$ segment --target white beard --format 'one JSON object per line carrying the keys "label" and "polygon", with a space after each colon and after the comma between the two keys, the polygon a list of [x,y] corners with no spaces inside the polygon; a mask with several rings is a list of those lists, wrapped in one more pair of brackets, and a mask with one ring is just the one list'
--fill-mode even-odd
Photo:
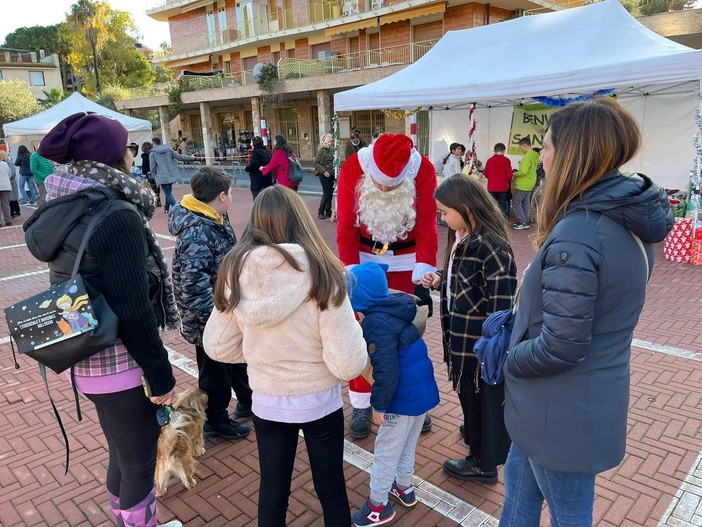
{"label": "white beard", "polygon": [[414,206],[416,191],[414,180],[406,179],[397,187],[390,191],[384,192],[373,183],[370,174],[364,174],[357,188],[356,227],[364,226],[374,241],[382,243],[390,243],[405,239],[414,228],[416,224],[416,211]]}

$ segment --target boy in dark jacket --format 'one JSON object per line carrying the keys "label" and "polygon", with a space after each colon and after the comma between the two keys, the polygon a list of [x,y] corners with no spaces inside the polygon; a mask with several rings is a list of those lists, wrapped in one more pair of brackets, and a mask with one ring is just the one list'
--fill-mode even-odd
{"label": "boy in dark jacket", "polygon": [[177,302],[182,314],[182,336],[189,342],[195,345],[199,374],[198,385],[209,397],[206,412],[205,434],[209,436],[219,436],[228,439],[241,439],[249,433],[250,428],[230,419],[227,411],[233,388],[239,401],[235,413],[236,417],[243,418],[251,415],[251,394],[245,365],[224,364],[213,360],[206,355],[202,343],[202,334],[213,307],[214,287],[219,266],[224,257],[236,242],[236,236],[229,222],[227,212],[232,202],[230,176],[221,170],[204,166],[191,179],[192,194],[185,195],[179,204],[174,205],[168,224],[170,233],[177,237],[172,266],[173,279]]}
{"label": "boy in dark jacket", "polygon": [[417,308],[413,299],[406,293],[389,294],[386,275],[387,265],[365,262],[352,268],[347,279],[347,288],[353,309],[364,316],[361,323],[373,371],[373,382],[370,399],[373,412],[373,420],[379,427],[375,443],[373,465],[371,471],[370,495],[359,512],[354,514],[353,521],[356,526],[382,525],[393,519],[395,514],[388,500],[389,494],[397,499],[402,506],[411,507],[417,503],[411,481],[414,470],[415,451],[426,413],[439,403],[439,395],[426,345],[413,323]]}

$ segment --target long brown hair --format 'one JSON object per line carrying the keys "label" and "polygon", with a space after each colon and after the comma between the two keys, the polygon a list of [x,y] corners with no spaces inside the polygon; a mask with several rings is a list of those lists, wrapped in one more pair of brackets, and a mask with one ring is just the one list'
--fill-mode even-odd
{"label": "long brown hair", "polygon": [[635,155],[641,143],[641,135],[639,127],[633,116],[613,99],[608,97],[600,97],[587,102],[571,104],[553,114],[549,126],[551,144],[544,147],[552,149],[552,163],[546,177],[540,208],[538,212],[538,230],[535,240],[536,248],[540,247],[563,215],[572,201],[576,200],[606,174],[617,170]]}
{"label": "long brown hair", "polygon": [[[440,184],[435,193],[435,199],[447,207],[456,210],[469,228],[471,235],[476,234],[488,235],[510,254],[514,255],[509,242],[507,231],[507,222],[495,199],[489,194],[484,186],[474,178],[457,174],[446,179]],[[455,240],[455,231],[449,228],[447,250],[443,269],[448,272],[448,262],[450,258],[450,248]]]}
{"label": "long brown hair", "polygon": [[323,240],[302,199],[293,191],[281,185],[275,185],[265,189],[259,194],[254,202],[249,221],[243,232],[241,239],[222,261],[214,291],[214,303],[218,310],[228,312],[237,306],[241,297],[239,278],[243,266],[249,253],[257,247],[266,246],[278,251],[290,266],[299,272],[303,270],[292,255],[278,244],[287,243],[298,244],[303,248],[308,258],[312,284],[307,299],[316,302],[321,310],[325,310],[331,305],[337,307],[341,305],[346,295],[343,265]]}

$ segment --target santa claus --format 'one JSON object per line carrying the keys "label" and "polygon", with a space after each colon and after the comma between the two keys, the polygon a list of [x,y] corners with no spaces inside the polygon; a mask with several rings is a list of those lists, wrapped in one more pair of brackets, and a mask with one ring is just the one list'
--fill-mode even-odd
{"label": "santa claus", "polygon": [[[405,135],[384,134],[373,143],[347,159],[342,168],[338,182],[337,199],[338,215],[337,238],[339,257],[346,266],[368,261],[389,265],[387,275],[389,287],[412,294],[425,272],[435,272],[438,247],[436,219],[437,210],[434,197],[437,182],[435,170],[431,163],[417,152],[411,139]],[[369,436],[372,411],[370,407],[370,384],[361,376],[349,382],[350,401],[353,407],[350,434],[354,439]],[[427,415],[424,432],[432,426]]]}

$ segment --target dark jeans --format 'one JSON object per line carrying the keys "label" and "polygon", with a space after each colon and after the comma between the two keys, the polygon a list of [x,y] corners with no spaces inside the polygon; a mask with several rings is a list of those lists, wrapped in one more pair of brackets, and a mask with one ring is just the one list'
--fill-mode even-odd
{"label": "dark jeans", "polygon": [[469,447],[470,454],[480,460],[480,469],[486,472],[492,472],[500,465],[504,463],[510,446],[510,440],[505,427],[503,414],[504,392],[504,384],[493,386],[480,381],[480,391],[476,391],[474,373],[477,367],[477,359],[473,357],[466,357],[458,397],[463,411],[465,432],[464,441]]}
{"label": "dark jeans", "polygon": [[322,214],[325,213],[329,216],[331,216],[332,200],[334,185],[334,176],[326,177],[321,172],[318,178],[320,181],[322,188],[323,194],[319,206],[318,213]]}
{"label": "dark jeans", "polygon": [[509,192],[505,191],[506,192],[489,192],[497,202],[500,208],[505,215],[509,216],[510,207],[509,202]]}
{"label": "dark jeans", "polygon": [[253,422],[255,427],[260,467],[260,484],[258,504],[258,527],[285,527],[293,467],[295,460],[298,441],[298,431],[302,429],[310,463],[315,490],[320,500],[323,511],[325,527],[349,527],[351,523],[350,511],[343,468],[343,448],[344,432],[343,411],[339,409],[331,414],[315,421],[296,424],[282,423],[261,419],[254,415]]}
{"label": "dark jeans", "polygon": [[159,185],[163,191],[165,196],[164,207],[167,212],[171,207],[177,203],[172,193],[172,183],[168,183],[170,184],[165,184]]}
{"label": "dark jeans", "polygon": [[106,483],[108,491],[120,499],[120,506],[122,510],[128,509],[142,502],[153,489],[157,447],[160,430],[156,417],[156,407],[145,395],[142,386],[124,391],[106,394],[84,394],[95,405],[99,421],[107,441],[109,456]]}
{"label": "dark jeans", "polygon": [[255,200],[257,196],[261,191],[262,190],[251,190],[251,192],[253,200]]}
{"label": "dark jeans", "polygon": [[225,422],[228,418],[228,407],[231,400],[231,390],[233,389],[239,402],[245,405],[251,406],[252,392],[248,382],[247,368],[245,364],[229,364],[216,361],[207,356],[202,346],[196,346],[196,358],[199,370],[198,387],[208,394],[208,406],[206,410],[206,417],[209,422]]}

